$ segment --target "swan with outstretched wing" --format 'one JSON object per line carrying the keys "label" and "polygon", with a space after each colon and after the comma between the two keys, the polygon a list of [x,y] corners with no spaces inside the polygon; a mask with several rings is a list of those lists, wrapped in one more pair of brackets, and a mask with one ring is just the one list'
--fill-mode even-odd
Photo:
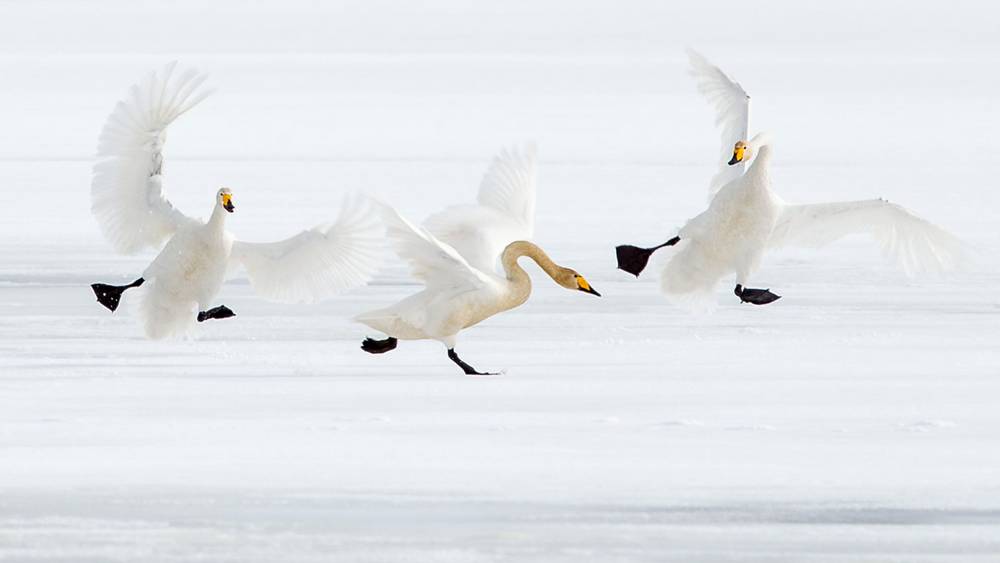
{"label": "swan with outstretched wing", "polygon": [[399,340],[437,340],[446,346],[448,358],[468,375],[495,375],[478,371],[459,357],[456,350],[457,337],[460,332],[502,312],[518,307],[527,301],[531,292],[531,281],[527,273],[517,262],[524,255],[534,262],[561,287],[600,296],[580,274],[571,269],[556,265],[540,247],[528,241],[515,241],[508,243],[499,255],[503,274],[498,274],[494,268],[480,269],[473,265],[455,248],[436,237],[425,228],[413,225],[389,206],[384,206],[382,211],[388,234],[399,256],[409,263],[413,277],[424,282],[424,289],[388,307],[360,314],[354,319],[385,334],[385,339],[365,338],[361,349],[372,354],[380,354],[395,350]]}
{"label": "swan with outstretched wing", "polygon": [[361,200],[347,201],[333,224],[317,226],[283,241],[262,244],[235,240],[225,229],[226,218],[235,211],[234,195],[228,187],[217,190],[207,222],[184,215],[172,205],[163,193],[164,163],[162,151],[168,126],[211,93],[201,88],[207,76],[191,70],[177,74],[175,62],[130,88],[127,98],[117,104],[101,132],[92,185],[92,211],[104,235],[119,253],[132,253],[162,246],[161,250],[139,278],[126,285],[92,284],[98,301],[114,313],[126,289],[145,286],[140,312],[147,337],[160,338],[184,332],[195,322],[232,317],[235,313],[224,305],[212,306],[228,271],[244,268],[255,291],[265,298],[285,302],[314,302],[365,283],[377,267],[381,234],[377,219]]}
{"label": "swan with outstretched wing", "polygon": [[786,245],[823,246],[850,234],[869,234],[877,240],[886,256],[911,276],[924,272],[944,272],[960,266],[968,258],[964,245],[952,235],[900,206],[880,199],[798,205],[788,204],[771,190],[769,169],[773,151],[770,136],[762,132],[747,140],[749,99],[742,87],[719,69],[693,51],[689,53],[693,75],[700,91],[715,109],[725,152],[719,162],[723,169],[714,176],[710,186],[711,199],[708,209],[688,221],[677,234],[661,245],[649,248],[623,245],[616,248],[619,268],[637,276],[644,270],[652,253],[661,248],[677,245],[677,251],[664,266],[660,286],[668,296],[681,300],[706,297],[726,275],[736,274],[735,294],[742,302],[763,305],[781,298],[770,290],[745,287],[759,266],[766,250]]}
{"label": "swan with outstretched wing", "polygon": [[[384,339],[365,338],[361,349],[372,354],[381,354],[396,349],[399,340],[433,339],[444,343],[449,358],[468,375],[485,375],[462,360],[455,350],[458,333],[498,313],[518,307],[527,300],[531,292],[530,278],[517,262],[522,255],[532,259],[561,287],[599,295],[580,274],[554,263],[540,247],[524,239],[531,238],[534,229],[536,152],[533,145],[523,150],[504,150],[495,158],[481,183],[476,204],[451,206],[427,219],[423,228],[412,224],[387,205],[381,207],[389,238],[394,243],[398,255],[410,264],[412,276],[424,283],[425,289],[390,306],[358,315],[355,320],[387,335]],[[499,260],[503,273],[496,272]]]}

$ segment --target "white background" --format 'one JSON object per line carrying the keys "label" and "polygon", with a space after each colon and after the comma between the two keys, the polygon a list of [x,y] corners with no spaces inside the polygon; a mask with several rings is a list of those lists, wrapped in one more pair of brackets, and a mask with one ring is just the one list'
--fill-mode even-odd
{"label": "white background", "polygon": [[[0,561],[329,561],[901,560],[988,560],[1000,556],[1000,315],[997,212],[999,18],[991,2],[715,2],[705,6],[654,2],[283,2],[0,2]],[[491,380],[463,378],[437,342],[404,343],[392,354],[371,357],[357,349],[367,330],[348,318],[417,290],[392,254],[374,285],[316,306],[281,306],[254,297],[243,279],[227,284],[220,297],[239,317],[199,327],[190,340],[147,342],[127,302],[114,316],[94,302],[88,283],[132,280],[152,256],[116,257],[89,215],[90,169],[98,131],[117,99],[145,73],[175,59],[210,73],[216,93],[170,128],[165,167],[170,198],[188,214],[207,214],[217,187],[231,186],[239,210],[228,225],[241,239],[268,240],[332,218],[344,193],[376,193],[415,220],[455,202],[470,202],[491,155],[502,146],[533,139],[540,147],[537,241],[560,262],[584,272],[604,298],[564,292],[540,276],[530,303],[462,334],[462,357],[481,369],[507,369]],[[613,268],[615,244],[660,242],[702,207],[719,143],[711,112],[686,74],[686,46],[696,48],[739,80],[752,96],[751,128],[775,135],[774,189],[792,202],[887,197],[950,230],[978,250],[977,266],[945,278],[909,280],[884,263],[868,239],[848,239],[822,251],[787,251],[771,255],[755,282],[785,296],[764,309],[739,304],[725,279],[713,314],[693,315],[671,306],[657,291],[655,263],[638,282]]]}

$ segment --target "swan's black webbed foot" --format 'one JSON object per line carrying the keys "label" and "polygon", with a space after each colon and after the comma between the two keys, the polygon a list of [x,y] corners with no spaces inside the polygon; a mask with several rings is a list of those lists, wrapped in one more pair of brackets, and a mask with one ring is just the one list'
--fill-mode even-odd
{"label": "swan's black webbed foot", "polygon": [[362,343],[361,348],[362,350],[371,354],[382,354],[394,350],[397,346],[398,340],[393,337],[389,337],[382,340],[377,340],[370,338],[366,338]]}
{"label": "swan's black webbed foot", "polygon": [[117,286],[99,283],[90,284],[95,294],[98,302],[113,312],[118,308],[123,293],[128,289],[141,286],[145,280],[140,278],[130,284],[121,286]]}
{"label": "swan's black webbed foot", "polygon": [[479,372],[462,360],[459,357],[453,348],[448,349],[448,357],[462,369],[466,375],[476,375],[485,376],[498,375],[498,373]]}
{"label": "swan's black webbed foot", "polygon": [[765,305],[774,302],[782,297],[769,291],[769,289],[762,289],[744,288],[738,283],[734,290],[735,295],[738,296],[743,303],[749,303],[757,305]]}
{"label": "swan's black webbed foot", "polygon": [[634,275],[638,277],[647,265],[650,258],[653,253],[660,248],[677,244],[681,239],[676,236],[662,244],[651,248],[644,248],[628,245],[621,245],[616,247],[616,252],[618,268]]}
{"label": "swan's black webbed foot", "polygon": [[199,312],[197,318],[198,322],[203,322],[210,319],[223,319],[233,317],[236,315],[233,311],[224,305],[207,310]]}

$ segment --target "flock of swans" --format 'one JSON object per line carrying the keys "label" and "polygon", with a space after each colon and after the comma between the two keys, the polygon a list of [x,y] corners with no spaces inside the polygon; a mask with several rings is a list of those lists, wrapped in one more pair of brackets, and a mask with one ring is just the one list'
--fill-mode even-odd
{"label": "flock of swans", "polygon": [[[356,316],[354,320],[386,335],[383,339],[365,338],[361,348],[376,355],[396,349],[399,340],[435,339],[445,345],[448,357],[468,375],[485,375],[457,356],[456,342],[459,332],[528,301],[532,280],[517,261],[524,256],[534,261],[558,286],[596,296],[601,296],[580,273],[556,263],[533,242],[536,191],[536,151],[533,145],[497,154],[480,185],[476,203],[448,207],[417,225],[383,202],[360,198],[346,199],[335,222],[302,231],[289,239],[267,243],[240,242],[225,230],[226,218],[236,210],[232,191],[224,187],[216,192],[208,221],[193,218],[177,210],[163,194],[163,148],[168,126],[211,93],[202,87],[207,76],[193,71],[178,73],[172,63],[131,88],[126,99],[118,103],[101,131],[92,184],[92,210],[105,237],[120,254],[163,247],[137,279],[125,285],[92,284],[97,301],[114,313],[127,289],[142,287],[138,312],[149,339],[186,333],[194,323],[236,316],[232,309],[215,301],[226,277],[242,267],[257,295],[286,303],[314,302],[365,284],[380,266],[383,242],[387,238],[425,288],[395,304]],[[762,132],[748,139],[749,97],[740,85],[693,51],[688,54],[698,89],[715,108],[723,136],[718,173],[711,179],[708,209],[691,219],[665,243],[647,249],[625,244],[616,248],[618,267],[639,277],[655,250],[677,246],[661,273],[661,289],[671,299],[707,298],[722,278],[735,273],[735,295],[743,302],[762,306],[781,298],[770,290],[747,287],[766,250],[790,244],[819,246],[853,233],[870,233],[907,273],[950,270],[964,261],[965,249],[956,238],[898,205],[880,199],[798,205],[787,204],[770,189],[769,170],[772,153],[770,137]]]}

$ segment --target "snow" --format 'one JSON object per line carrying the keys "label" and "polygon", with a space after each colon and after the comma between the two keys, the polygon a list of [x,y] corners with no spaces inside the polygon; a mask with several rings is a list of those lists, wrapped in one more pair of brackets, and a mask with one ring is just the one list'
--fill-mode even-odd
{"label": "snow", "polygon": [[[417,9],[385,3],[176,4],[109,2],[94,10],[67,1],[3,5],[0,20],[0,184],[0,561],[718,561],[985,561],[1000,558],[1000,353],[1000,275],[995,136],[1000,120],[995,97],[1000,40],[992,7],[909,3],[906,10],[860,2],[828,7],[727,5],[712,9],[647,2],[475,4],[437,1]],[[89,215],[90,160],[102,121],[129,83],[174,57],[209,72],[217,93],[171,128],[166,151],[167,190],[178,208],[205,215],[219,185],[232,187],[238,211],[228,224],[241,239],[266,240],[333,218],[346,191],[376,192],[413,219],[473,197],[481,174],[500,146],[533,138],[540,149],[537,241],[559,262],[581,271],[604,298],[567,292],[532,267],[536,290],[528,304],[462,334],[458,350],[477,369],[507,371],[494,378],[464,378],[436,342],[405,342],[393,353],[372,357],[357,349],[367,330],[347,320],[352,314],[392,302],[417,289],[395,259],[370,287],[315,306],[274,305],[253,296],[245,279],[226,284],[220,298],[238,317],[204,324],[190,341],[144,341],[130,295],[114,316],[94,302],[88,283],[131,281],[153,255],[115,256]],[[657,292],[657,261],[639,281],[614,269],[613,245],[658,243],[703,206],[718,141],[709,109],[684,72],[686,44],[733,74],[753,97],[751,128],[776,135],[774,187],[787,200],[801,202],[886,197],[947,228],[978,250],[979,264],[949,277],[907,280],[861,237],[818,251],[790,250],[772,254],[754,282],[785,297],[764,309],[739,304],[727,285],[719,288],[717,310],[696,316],[673,307]]]}

